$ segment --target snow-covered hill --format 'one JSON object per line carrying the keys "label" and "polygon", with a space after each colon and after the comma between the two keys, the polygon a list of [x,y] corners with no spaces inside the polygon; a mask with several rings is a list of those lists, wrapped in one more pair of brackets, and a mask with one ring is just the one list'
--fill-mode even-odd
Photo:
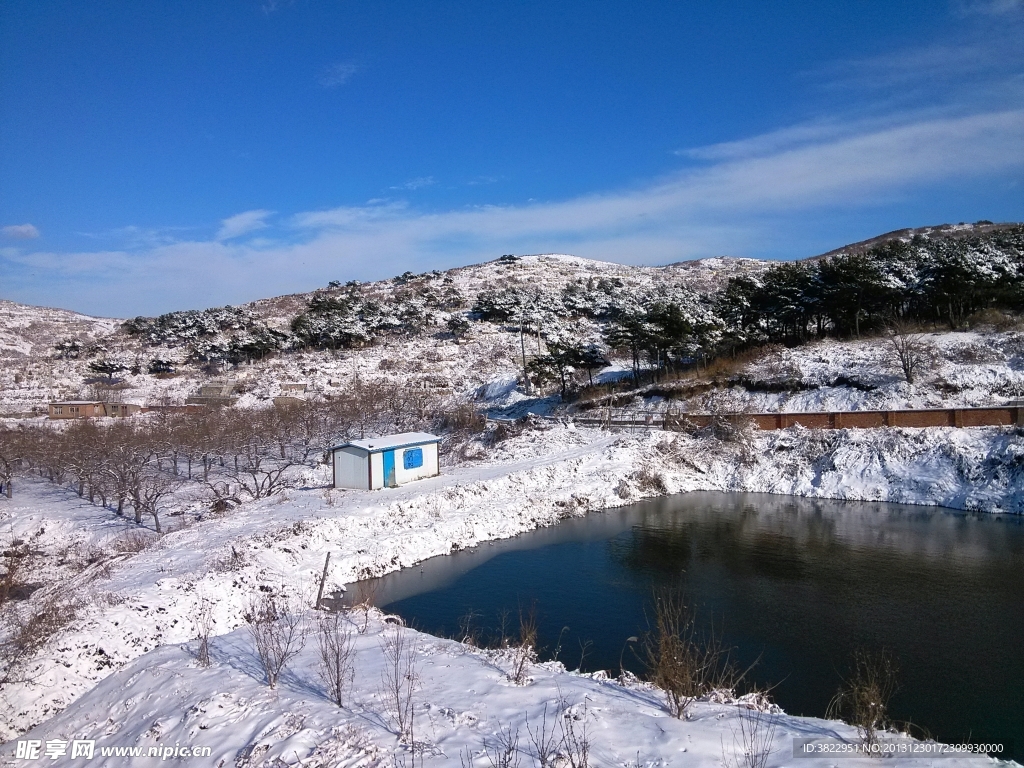
{"label": "snow-covered hill", "polygon": [[[444,392],[463,403],[480,391],[507,392],[506,383],[521,379],[524,359],[548,354],[552,344],[590,345],[614,364],[604,372],[574,370],[570,383],[613,380],[617,372],[674,353],[677,359],[723,355],[773,338],[776,309],[752,327],[745,308],[750,289],[742,287],[727,307],[716,305],[729,281],[744,277],[749,287],[773,272],[771,263],[743,259],[716,258],[657,267],[636,267],[551,254],[497,259],[488,263],[364,284],[334,282],[318,291],[259,300],[247,305],[121,321],[90,318],[66,312],[0,302],[0,415],[38,412],[50,398],[115,397],[128,402],[180,404],[213,376],[236,381],[242,407],[267,406],[287,382],[305,383],[312,396],[325,396],[358,381],[384,380]],[[726,395],[736,407],[776,410],[994,404],[1018,397],[1022,389],[1018,374],[1020,330],[1014,317],[998,313],[989,320],[973,321],[980,334],[946,333],[936,326],[926,340],[930,351],[928,375],[913,387],[901,385],[885,345],[877,339],[837,343],[830,337],[788,351],[777,345],[738,374],[755,386]],[[887,272],[876,279],[911,298],[966,270],[983,281],[1018,280],[1022,273],[1021,226],[980,223],[897,231],[805,261],[803,265],[877,251]],[[679,309],[693,339],[675,349],[647,350],[631,361],[628,332],[609,348],[609,325],[631,312],[643,326],[643,311],[661,300]],[[792,300],[805,307],[780,304],[777,310],[812,325],[850,290]],[[104,366],[113,369],[119,383],[114,392],[94,390]],[[951,289],[978,293],[965,277]],[[782,277],[779,292],[798,291]],[[549,378],[547,394],[559,389]],[[853,336],[851,325],[839,336]]]}
{"label": "snow-covered hill", "polygon": [[[568,284],[615,280],[614,290],[630,294],[666,285],[677,285],[705,294],[722,287],[731,276],[763,272],[766,263],[740,259],[709,259],[661,267],[633,267],[560,255],[541,255],[484,264],[358,286],[360,297],[383,305],[406,298],[420,308],[426,305],[423,294],[452,296],[446,309],[426,307],[418,327],[391,334],[372,345],[348,350],[298,350],[236,365],[190,362],[197,313],[187,313],[172,340],[154,344],[125,332],[121,321],[91,318],[63,311],[29,307],[6,302],[0,305],[0,360],[0,414],[25,413],[40,409],[50,399],[91,397],[88,381],[99,377],[88,365],[101,358],[123,363],[117,396],[127,402],[180,404],[214,375],[238,381],[243,407],[269,404],[284,382],[307,382],[311,391],[327,394],[357,377],[401,379],[415,386],[445,389],[464,399],[489,382],[519,375],[522,370],[518,329],[503,324],[473,323],[464,337],[457,340],[446,331],[445,322],[452,315],[465,316],[480,293],[497,289],[520,289],[558,295]],[[223,327],[201,338],[206,345],[223,344],[258,324],[285,333],[316,293],[266,298],[238,308],[227,319],[215,318]],[[599,325],[585,319],[549,315],[544,330],[545,337],[570,326],[574,333],[600,340]],[[528,355],[543,349],[543,339],[529,338]],[[71,340],[79,343],[70,353],[55,347]],[[170,372],[156,372],[153,360],[165,361]],[[340,289],[325,289],[321,294],[336,295]]]}

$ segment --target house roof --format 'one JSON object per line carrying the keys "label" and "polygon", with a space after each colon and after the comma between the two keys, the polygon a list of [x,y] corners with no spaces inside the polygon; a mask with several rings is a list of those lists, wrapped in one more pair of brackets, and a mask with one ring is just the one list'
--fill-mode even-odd
{"label": "house roof", "polygon": [[440,442],[441,438],[433,434],[421,432],[409,432],[392,435],[347,442],[339,445],[333,446],[332,450],[348,447],[354,447],[372,453],[418,445]]}
{"label": "house roof", "polygon": [[71,400],[66,401],[54,401],[49,403],[49,405],[58,406],[70,406],[93,405],[104,405],[103,401],[93,401]]}

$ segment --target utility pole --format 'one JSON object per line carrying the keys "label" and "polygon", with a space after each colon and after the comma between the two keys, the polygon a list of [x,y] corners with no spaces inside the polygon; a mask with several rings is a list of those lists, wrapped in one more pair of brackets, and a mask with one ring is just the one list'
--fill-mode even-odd
{"label": "utility pole", "polygon": [[321,605],[322,597],[326,580],[330,558],[330,552],[328,552],[326,556],[322,577],[320,583],[315,605],[315,610],[319,610]]}

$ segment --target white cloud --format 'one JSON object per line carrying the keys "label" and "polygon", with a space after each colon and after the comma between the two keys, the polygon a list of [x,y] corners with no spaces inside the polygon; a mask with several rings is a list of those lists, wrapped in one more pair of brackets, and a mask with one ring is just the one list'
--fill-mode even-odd
{"label": "white cloud", "polygon": [[857,132],[849,123],[830,122],[792,126],[749,138],[699,147],[677,150],[674,155],[705,161],[715,161],[732,160],[769,154],[792,147],[814,142],[820,142]]}
{"label": "white cloud", "polygon": [[410,180],[401,185],[389,187],[393,190],[409,190],[414,191],[426,187],[434,185],[436,183],[433,176],[428,176],[424,177],[417,177]]}
{"label": "white cloud", "polygon": [[358,70],[357,65],[350,63],[336,63],[325,69],[321,75],[318,81],[322,87],[329,88],[337,87],[349,81]]}
{"label": "white cloud", "polygon": [[[37,303],[67,305],[83,311],[126,315],[241,302],[263,296],[311,289],[332,279],[371,279],[486,260],[502,253],[563,252],[626,263],[660,263],[710,255],[755,255],[766,239],[782,237],[792,244],[794,235],[785,228],[797,217],[806,223],[833,211],[845,213],[930,188],[950,189],[975,179],[1018,179],[1024,164],[1024,109],[939,118],[835,127],[825,124],[798,126],[697,152],[707,163],[634,188],[558,201],[423,212],[400,201],[384,201],[295,214],[285,222],[291,241],[229,242],[235,237],[265,227],[270,211],[251,211],[226,219],[215,240],[170,243],[135,251],[11,254],[2,262],[8,296]],[[49,276],[34,284],[33,273]],[[54,283],[54,274],[62,275],[66,283]]]}
{"label": "white cloud", "polygon": [[927,108],[954,105],[983,109],[982,104],[1019,104],[1022,93],[1020,79],[1024,71],[1024,48],[1020,42],[1024,33],[1024,0],[953,0],[953,9],[961,18],[954,33],[922,46],[897,46],[881,54],[832,62],[818,69],[802,73],[805,79],[827,92],[842,93],[844,102],[858,115],[893,109],[895,104],[915,104]]}
{"label": "white cloud", "polygon": [[375,199],[367,202],[365,206],[343,207],[320,211],[300,213],[292,217],[291,223],[295,228],[304,229],[355,228],[364,227],[378,220],[393,218],[409,208],[404,202]]}
{"label": "white cloud", "polygon": [[273,211],[259,209],[240,213],[222,220],[220,229],[214,238],[218,241],[229,240],[267,227],[266,218],[273,214]]}
{"label": "white cloud", "polygon": [[1,230],[4,236],[15,239],[34,239],[40,237],[40,232],[35,226],[30,223],[25,224],[4,226]]}

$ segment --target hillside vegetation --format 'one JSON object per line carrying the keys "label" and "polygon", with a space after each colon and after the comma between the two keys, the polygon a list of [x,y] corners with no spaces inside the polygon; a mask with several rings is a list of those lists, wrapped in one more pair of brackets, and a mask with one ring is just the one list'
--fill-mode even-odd
{"label": "hillside vegetation", "polygon": [[[564,256],[506,256],[486,264],[365,284],[336,281],[312,293],[258,301],[245,306],[184,311],[114,322],[74,316],[60,324],[42,322],[59,311],[24,308],[1,329],[6,366],[0,412],[26,412],[54,397],[85,396],[180,403],[206,378],[219,374],[238,380],[244,405],[258,405],[281,393],[282,381],[303,381],[322,396],[350,385],[354,378],[400,380],[404,385],[444,390],[461,403],[494,381],[518,380],[525,390],[524,364],[531,391],[569,393],[595,381],[595,374],[613,363],[630,372],[636,384],[693,369],[758,348],[780,349],[827,339],[848,341],[884,332],[965,330],[982,320],[1013,328],[1013,315],[1024,306],[1024,226],[978,224],[910,231],[802,261],[775,263],[738,259],[713,259],[660,267],[631,267]],[[97,393],[96,387],[117,382],[116,390]]]}

